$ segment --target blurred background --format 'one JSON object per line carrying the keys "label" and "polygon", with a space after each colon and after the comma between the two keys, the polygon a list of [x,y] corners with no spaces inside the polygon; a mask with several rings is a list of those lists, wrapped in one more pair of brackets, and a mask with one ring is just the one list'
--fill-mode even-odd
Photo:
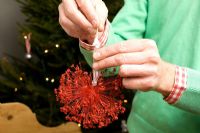
{"label": "blurred background", "polygon": [[[54,92],[54,88],[58,88],[60,75],[65,72],[65,70],[73,64],[77,64],[81,63],[83,68],[88,71],[91,71],[80,52],[77,39],[71,38],[63,31],[58,22],[58,12],[57,8],[60,2],[59,0],[47,0],[43,1],[39,0],[1,0],[0,3],[0,102],[3,103],[18,102],[23,103],[30,107],[32,111],[36,114],[38,120],[43,126],[53,127],[68,122],[64,119],[64,115],[59,111],[59,105],[56,101]],[[124,105],[127,109],[126,113],[119,117],[119,119],[107,127],[100,129],[82,129],[82,132],[93,133],[109,131],[111,133],[121,133],[127,131],[123,131],[122,127],[126,127],[126,122],[129,110],[130,110],[133,93],[125,91],[125,96]],[[109,10],[109,19],[111,22],[113,18],[123,5],[123,0],[104,0]]]}
{"label": "blurred background", "polygon": [[0,3],[0,57],[3,57],[4,53],[8,53],[20,58],[23,58],[23,50],[21,46],[19,46],[18,42],[19,32],[17,24],[17,22],[19,23],[23,23],[24,21],[24,17],[23,13],[20,12],[20,5],[14,0],[1,0]]}

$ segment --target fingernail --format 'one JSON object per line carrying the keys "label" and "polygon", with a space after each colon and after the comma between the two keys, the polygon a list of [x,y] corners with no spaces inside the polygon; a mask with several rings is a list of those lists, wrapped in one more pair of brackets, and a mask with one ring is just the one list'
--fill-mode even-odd
{"label": "fingernail", "polygon": [[100,53],[95,51],[93,54],[93,58],[96,59],[100,57]]}

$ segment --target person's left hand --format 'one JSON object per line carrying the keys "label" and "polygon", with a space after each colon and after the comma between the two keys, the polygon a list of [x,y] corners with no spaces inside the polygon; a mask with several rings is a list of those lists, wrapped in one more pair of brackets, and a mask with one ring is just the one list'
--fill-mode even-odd
{"label": "person's left hand", "polygon": [[133,40],[135,39],[132,40],[124,41],[117,44],[95,50],[94,54],[93,55],[94,60],[93,69],[98,70],[99,70],[111,67],[120,66],[119,73],[120,76],[123,77],[123,85],[125,88],[141,90],[142,91],[147,91],[154,90],[159,92],[166,96],[170,93],[173,87],[174,82],[175,70],[175,65],[170,64],[166,62],[161,59],[155,41],[146,39],[141,39]]}

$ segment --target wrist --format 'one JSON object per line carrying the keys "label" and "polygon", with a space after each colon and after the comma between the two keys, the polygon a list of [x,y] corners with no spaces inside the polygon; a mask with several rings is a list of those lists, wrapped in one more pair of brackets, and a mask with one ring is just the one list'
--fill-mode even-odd
{"label": "wrist", "polygon": [[160,73],[161,78],[159,84],[160,82],[160,84],[156,90],[156,91],[160,93],[165,97],[166,97],[171,93],[174,86],[175,80],[175,78],[176,66],[172,64],[162,61],[161,60],[162,64],[161,62],[162,65],[161,66],[162,70],[161,68],[161,75]]}
{"label": "wrist", "polygon": [[187,69],[183,67],[176,66],[175,75],[175,80],[172,91],[170,93],[167,97],[164,97],[164,100],[170,104],[173,104],[177,102],[182,95],[185,90],[186,90],[187,84]]}

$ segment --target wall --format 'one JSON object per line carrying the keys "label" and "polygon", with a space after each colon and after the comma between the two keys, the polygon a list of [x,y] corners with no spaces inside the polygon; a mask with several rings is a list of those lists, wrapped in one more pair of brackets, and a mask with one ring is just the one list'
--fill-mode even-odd
{"label": "wall", "polygon": [[19,44],[18,38],[19,36],[19,34],[17,26],[17,22],[23,22],[23,16],[20,10],[19,4],[14,0],[0,0],[0,57],[1,57],[6,53],[22,58],[24,58],[24,51]]}

